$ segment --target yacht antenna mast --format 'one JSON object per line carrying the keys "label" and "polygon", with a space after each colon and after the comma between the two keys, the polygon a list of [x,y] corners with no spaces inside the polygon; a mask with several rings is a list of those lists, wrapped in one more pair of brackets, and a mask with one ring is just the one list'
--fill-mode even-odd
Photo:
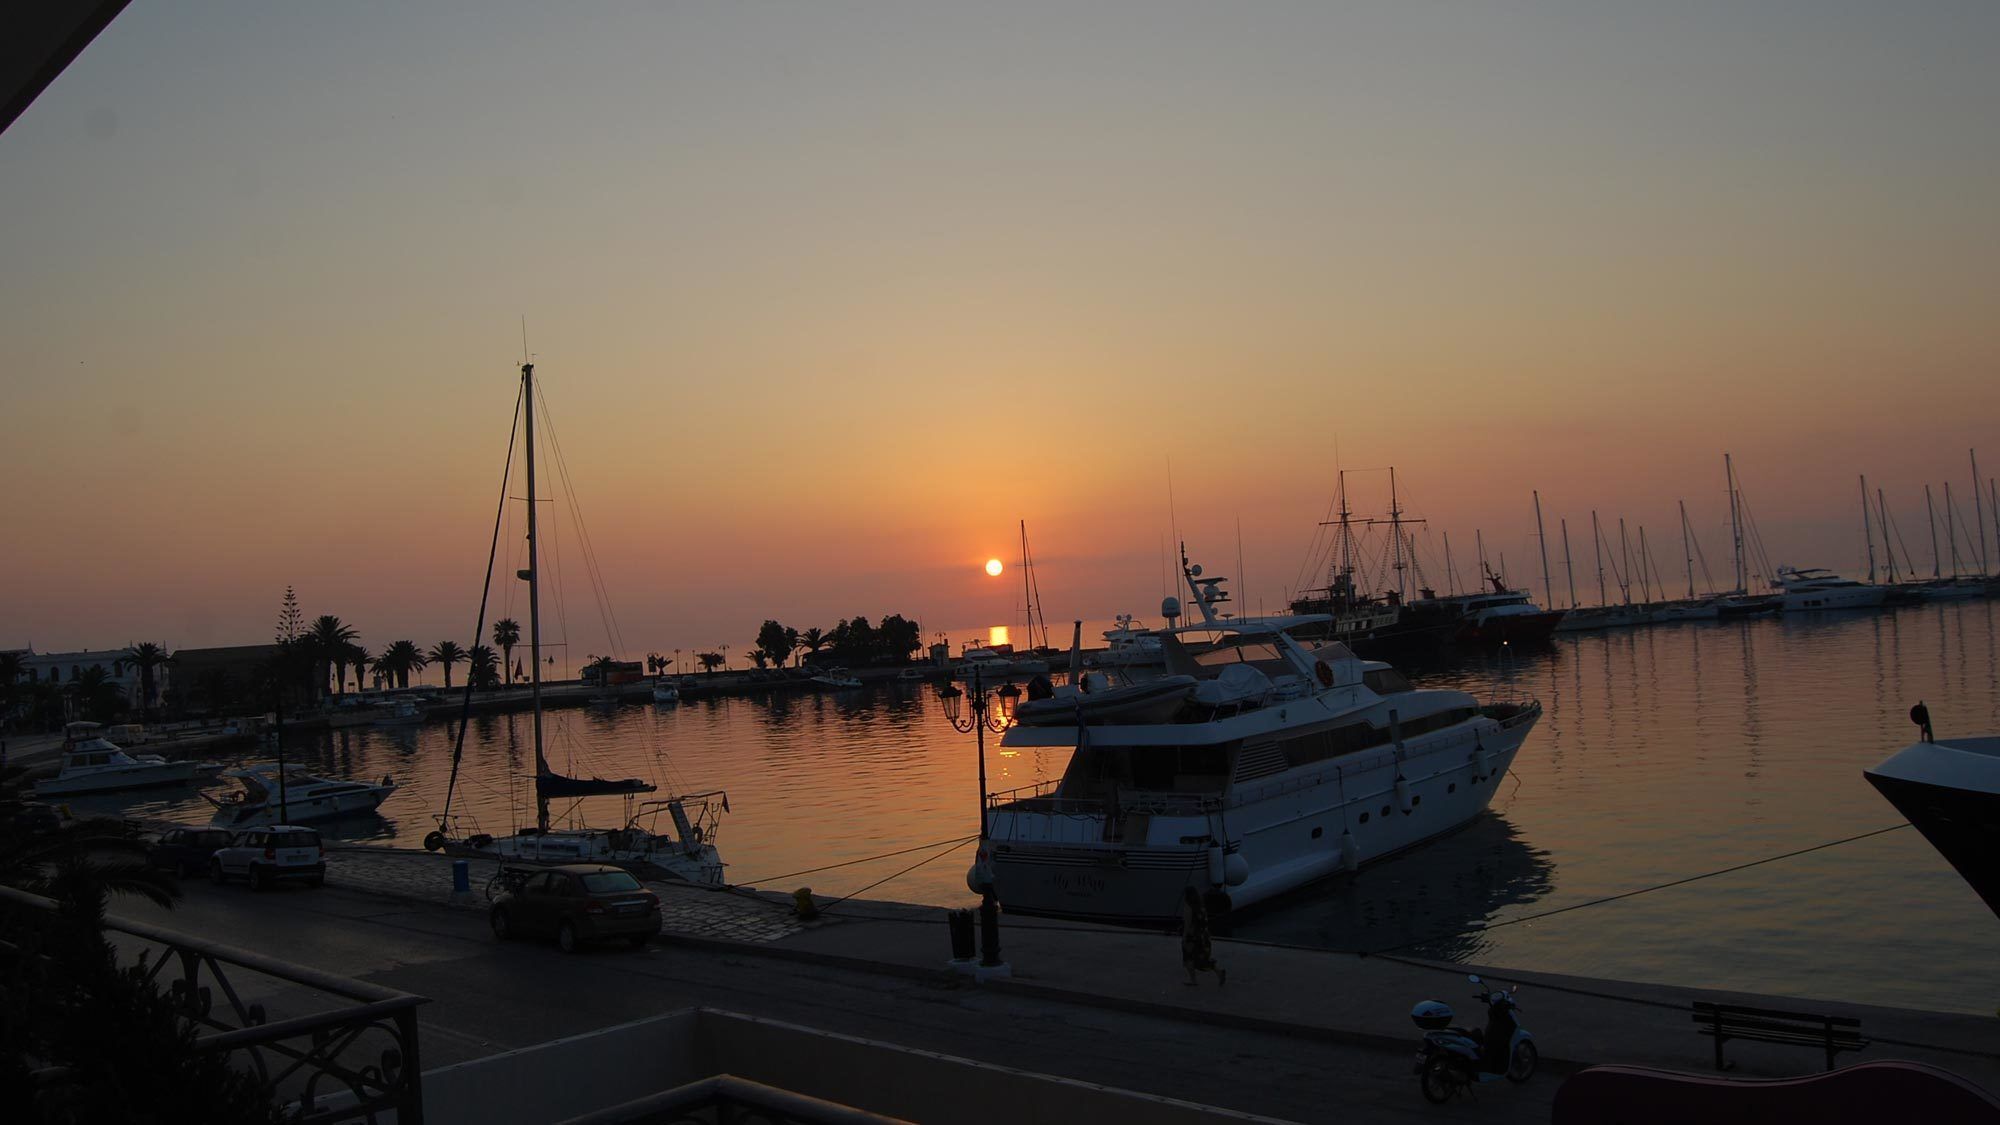
{"label": "yacht antenna mast", "polygon": [[549,813],[548,802],[541,789],[542,780],[549,772],[544,748],[539,621],[539,579],[537,557],[537,507],[534,418],[533,363],[525,362],[521,366],[523,391],[527,516],[526,522],[527,568],[518,575],[529,582],[531,693],[533,738],[537,776],[537,825],[544,834],[549,830]]}
{"label": "yacht antenna mast", "polygon": [[1538,490],[1532,490],[1537,522],[1537,536],[1540,547],[1544,572],[1545,600],[1550,608],[1554,607],[1546,541],[1539,499]]}

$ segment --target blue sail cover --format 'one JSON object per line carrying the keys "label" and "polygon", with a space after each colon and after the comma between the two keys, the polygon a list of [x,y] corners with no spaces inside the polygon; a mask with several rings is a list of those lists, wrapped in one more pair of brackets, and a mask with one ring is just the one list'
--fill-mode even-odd
{"label": "blue sail cover", "polygon": [[653,792],[657,786],[635,778],[612,780],[597,778],[576,778],[550,772],[543,772],[537,776],[537,794],[543,798],[579,797],[606,794]]}

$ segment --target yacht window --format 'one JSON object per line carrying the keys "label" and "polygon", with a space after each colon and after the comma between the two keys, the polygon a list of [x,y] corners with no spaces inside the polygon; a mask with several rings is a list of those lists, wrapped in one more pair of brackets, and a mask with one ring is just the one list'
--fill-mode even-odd
{"label": "yacht window", "polygon": [[1477,709],[1472,707],[1460,707],[1447,709],[1430,715],[1400,721],[1401,732],[1405,740],[1466,721],[1478,715]]}
{"label": "yacht window", "polygon": [[1355,723],[1288,741],[1283,748],[1288,764],[1296,767],[1352,753],[1388,743],[1390,739],[1387,729],[1377,729],[1365,723]]}
{"label": "yacht window", "polygon": [[1060,795],[1076,798],[1106,797],[1116,790],[1188,793],[1220,793],[1230,770],[1230,749],[1225,746],[1196,746],[1100,747],[1094,745],[1078,748],[1066,770]]}
{"label": "yacht window", "polygon": [[1365,686],[1376,693],[1385,695],[1413,691],[1413,686],[1402,673],[1392,668],[1365,671],[1363,678]]}

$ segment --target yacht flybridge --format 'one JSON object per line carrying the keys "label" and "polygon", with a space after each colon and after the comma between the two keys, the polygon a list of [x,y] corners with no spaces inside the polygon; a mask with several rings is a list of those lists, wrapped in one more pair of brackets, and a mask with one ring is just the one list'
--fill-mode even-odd
{"label": "yacht flybridge", "polygon": [[[1177,709],[1094,720],[1082,713],[1073,725],[1016,725],[1003,737],[1003,747],[1076,747],[1060,782],[990,795],[986,830],[970,880],[977,887],[990,884],[1005,909],[1018,913],[1148,923],[1176,918],[1186,888],[1197,888],[1216,909],[1239,909],[1431,839],[1461,826],[1483,810],[1541,712],[1539,703],[1483,705],[1466,692],[1416,689],[1386,663],[1361,660],[1339,642],[1310,649],[1273,622],[1206,622],[1159,633],[1168,674],[1192,678]],[[1180,642],[1186,631],[1203,636],[1198,651]]]}

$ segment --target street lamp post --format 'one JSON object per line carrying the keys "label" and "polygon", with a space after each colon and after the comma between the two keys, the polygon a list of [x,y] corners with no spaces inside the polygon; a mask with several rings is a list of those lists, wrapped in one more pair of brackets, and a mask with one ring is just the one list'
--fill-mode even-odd
{"label": "street lamp post", "polygon": [[998,905],[987,863],[988,821],[987,785],[984,746],[984,733],[1001,733],[1011,725],[1010,706],[1019,689],[1010,684],[1003,685],[997,692],[990,693],[984,688],[982,670],[976,667],[971,670],[970,692],[947,682],[938,692],[948,722],[960,733],[974,733],[978,755],[979,817],[980,830],[973,888],[981,894],[981,967],[992,968],[1001,965],[998,931]]}

